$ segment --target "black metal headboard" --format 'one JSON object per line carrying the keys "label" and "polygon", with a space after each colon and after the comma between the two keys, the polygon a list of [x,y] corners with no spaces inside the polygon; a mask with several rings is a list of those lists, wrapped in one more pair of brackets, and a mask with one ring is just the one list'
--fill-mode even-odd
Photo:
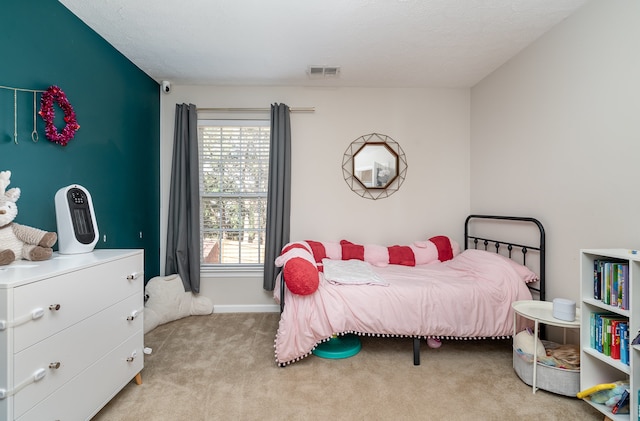
{"label": "black metal headboard", "polygon": [[[538,287],[529,286],[530,289],[538,293],[540,301],[544,301],[546,293],[545,286],[545,274],[546,270],[545,261],[545,233],[543,225],[537,219],[529,217],[501,216],[489,215],[470,215],[465,219],[464,236],[464,250],[472,247],[476,249],[480,247],[488,251],[491,246],[496,253],[500,253],[501,249],[506,248],[509,258],[512,258],[512,253],[514,249],[518,252],[522,253],[522,261],[525,266],[527,254],[531,249],[537,251],[539,255],[539,278]],[[499,220],[521,222],[533,224],[537,227],[539,234],[539,239],[538,244],[532,245],[517,244],[513,242],[486,238],[481,237],[470,234],[470,223],[474,220]]]}

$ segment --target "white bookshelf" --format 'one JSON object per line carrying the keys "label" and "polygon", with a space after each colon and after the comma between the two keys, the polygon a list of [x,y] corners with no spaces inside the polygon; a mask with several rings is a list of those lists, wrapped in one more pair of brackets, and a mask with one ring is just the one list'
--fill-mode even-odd
{"label": "white bookshelf", "polygon": [[[638,420],[638,391],[640,387],[640,347],[630,345],[629,356],[629,366],[619,360],[611,358],[591,347],[590,334],[591,313],[607,311],[616,314],[628,319],[629,329],[629,342],[633,340],[640,330],[640,254],[635,254],[629,249],[582,249],[580,253],[581,310],[582,314],[580,335],[581,363],[580,388],[584,390],[598,384],[614,382],[620,380],[628,379],[630,387],[630,414],[613,414],[603,405],[593,403],[586,399],[584,400],[612,420]],[[629,284],[628,309],[622,309],[616,306],[608,305],[594,298],[594,261],[604,259],[618,259],[629,262]]]}

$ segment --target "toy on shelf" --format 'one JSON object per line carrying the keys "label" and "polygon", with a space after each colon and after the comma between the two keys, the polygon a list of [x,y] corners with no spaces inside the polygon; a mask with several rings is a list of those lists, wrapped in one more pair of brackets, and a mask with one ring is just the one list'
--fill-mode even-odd
{"label": "toy on shelf", "polygon": [[[615,412],[619,414],[628,413],[628,405],[624,406],[628,396],[628,390],[630,386],[627,381],[615,381],[617,382],[599,384],[578,392],[576,396],[581,399],[587,398],[592,402],[600,404],[603,404],[613,411],[615,407]],[[621,405],[618,405],[619,401]]]}

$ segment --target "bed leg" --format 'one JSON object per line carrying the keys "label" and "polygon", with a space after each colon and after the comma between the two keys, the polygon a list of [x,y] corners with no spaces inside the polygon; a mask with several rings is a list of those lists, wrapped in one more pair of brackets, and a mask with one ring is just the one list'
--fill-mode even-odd
{"label": "bed leg", "polygon": [[280,312],[282,315],[284,308],[284,303],[285,289],[286,283],[284,277],[284,273],[282,273],[280,281]]}
{"label": "bed leg", "polygon": [[420,338],[413,338],[413,347],[414,361],[414,365],[420,365]]}

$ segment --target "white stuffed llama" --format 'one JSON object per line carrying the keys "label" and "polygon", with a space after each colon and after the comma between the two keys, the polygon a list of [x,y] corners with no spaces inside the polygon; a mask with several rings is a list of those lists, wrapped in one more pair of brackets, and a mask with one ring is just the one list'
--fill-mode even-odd
{"label": "white stuffed llama", "polygon": [[14,188],[7,190],[10,181],[11,171],[2,171],[0,174],[0,265],[7,265],[16,260],[24,259],[34,261],[40,261],[49,259],[52,255],[52,247],[57,240],[57,234],[54,232],[48,232],[35,228],[18,224],[13,221],[17,215],[18,211],[16,203],[20,196],[20,188]]}

